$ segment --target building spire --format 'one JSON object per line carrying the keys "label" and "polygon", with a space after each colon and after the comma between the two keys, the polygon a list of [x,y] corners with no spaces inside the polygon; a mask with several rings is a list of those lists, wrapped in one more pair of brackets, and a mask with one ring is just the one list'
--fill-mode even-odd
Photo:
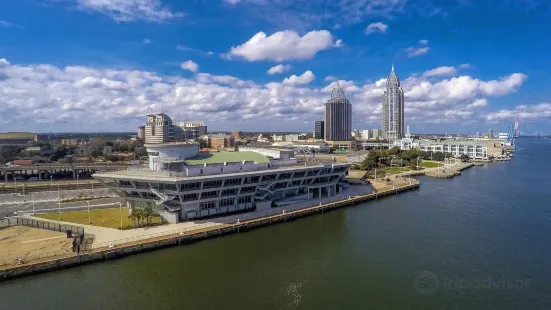
{"label": "building spire", "polygon": [[391,72],[394,72],[394,64],[392,64],[392,67]]}

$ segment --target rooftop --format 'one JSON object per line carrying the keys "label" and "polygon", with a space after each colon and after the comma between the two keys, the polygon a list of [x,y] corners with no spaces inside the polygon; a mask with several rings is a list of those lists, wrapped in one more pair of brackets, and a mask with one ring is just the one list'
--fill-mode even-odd
{"label": "rooftop", "polygon": [[247,161],[259,163],[269,163],[270,161],[268,158],[258,153],[246,151],[242,152],[227,152],[205,153],[201,153],[194,157],[186,159],[185,162],[188,165],[193,165],[212,164],[228,162],[238,162]]}

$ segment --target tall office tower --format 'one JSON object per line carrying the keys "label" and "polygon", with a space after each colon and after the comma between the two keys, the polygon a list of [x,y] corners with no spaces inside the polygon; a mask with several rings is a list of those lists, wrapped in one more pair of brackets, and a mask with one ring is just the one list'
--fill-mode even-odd
{"label": "tall office tower", "polygon": [[337,86],[332,91],[331,97],[325,104],[325,119],[324,123],[325,129],[325,140],[332,141],[351,141],[352,121],[352,107],[349,101],[345,96],[344,92],[337,82]]}
{"label": "tall office tower", "polygon": [[315,121],[315,125],[314,136],[315,139],[324,139],[324,121]]}
{"label": "tall office tower", "polygon": [[162,143],[174,141],[174,130],[171,118],[163,113],[159,113],[161,114],[148,115],[148,120],[145,126],[145,143],[147,144]]}
{"label": "tall office tower", "polygon": [[394,65],[392,68],[391,73],[386,82],[386,89],[382,97],[382,108],[383,114],[382,118],[383,132],[383,137],[387,139],[391,142],[401,139],[404,134],[404,92],[400,85],[400,81],[394,70]]}

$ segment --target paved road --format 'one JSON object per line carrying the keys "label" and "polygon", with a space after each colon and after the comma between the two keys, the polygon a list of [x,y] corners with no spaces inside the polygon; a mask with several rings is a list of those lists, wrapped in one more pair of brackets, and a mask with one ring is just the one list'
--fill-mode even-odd
{"label": "paved road", "polygon": [[[22,212],[20,211],[33,212],[33,205],[30,201],[25,203],[10,204],[0,205],[0,219],[12,215],[17,211]],[[94,209],[111,208],[118,205],[120,199],[116,198],[106,198],[102,199],[90,200],[90,209]],[[57,202],[53,201],[48,202],[36,202],[34,208],[35,208],[35,212],[46,213],[58,212],[59,208]],[[87,210],[88,206],[86,201],[80,201],[78,202],[69,202],[61,204],[61,211],[63,212],[70,211]]]}

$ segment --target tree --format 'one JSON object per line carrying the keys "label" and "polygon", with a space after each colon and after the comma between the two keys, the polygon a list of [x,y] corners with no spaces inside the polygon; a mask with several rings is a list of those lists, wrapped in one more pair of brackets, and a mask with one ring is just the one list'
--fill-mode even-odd
{"label": "tree", "polygon": [[139,147],[141,148],[136,148],[134,151],[136,158],[138,159],[142,157],[147,156],[147,150],[143,147]]}
{"label": "tree", "polygon": [[146,206],[143,210],[143,217],[145,217],[146,221],[146,226],[149,226],[150,224],[150,220],[151,218],[154,214],[155,213],[152,207],[150,206]]}
{"label": "tree", "polygon": [[134,208],[132,211],[132,215],[134,215],[136,219],[138,225],[137,225],[139,228],[140,224],[140,219],[141,221],[144,217],[143,216],[143,210],[139,208]]}
{"label": "tree", "polygon": [[133,227],[136,227],[136,221],[137,217],[135,211],[134,213],[134,209],[129,215],[129,216],[127,217],[131,219],[133,223]]}
{"label": "tree", "polygon": [[397,146],[395,146],[390,149],[389,148],[388,154],[391,155],[396,155],[400,154],[401,151],[399,147]]}
{"label": "tree", "polygon": [[360,167],[363,170],[371,170],[378,167],[381,156],[382,155],[380,151],[375,150],[369,152],[368,155],[361,164]]}
{"label": "tree", "polygon": [[460,160],[464,162],[468,162],[470,160],[470,156],[466,154],[461,154],[460,159]]}

